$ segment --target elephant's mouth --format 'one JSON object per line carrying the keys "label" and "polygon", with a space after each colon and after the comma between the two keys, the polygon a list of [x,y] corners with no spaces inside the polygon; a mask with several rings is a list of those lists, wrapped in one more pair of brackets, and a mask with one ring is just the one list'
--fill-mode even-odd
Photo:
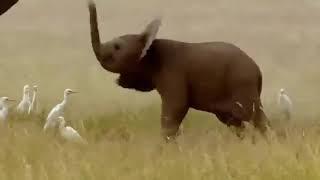
{"label": "elephant's mouth", "polygon": [[116,79],[116,83],[120,86],[124,88],[132,88],[134,83],[131,81],[125,76],[120,74],[118,78]]}
{"label": "elephant's mouth", "polygon": [[108,66],[104,64],[106,63],[100,62],[100,64],[104,69],[108,70],[110,68],[106,67]]}
{"label": "elephant's mouth", "polygon": [[134,89],[138,91],[147,92],[154,90],[154,87],[152,83],[149,79],[142,76],[142,77],[136,74],[120,74],[120,75],[116,81],[116,83],[120,86],[124,88],[130,89]]}
{"label": "elephant's mouth", "polygon": [[111,63],[107,62],[107,63],[104,61],[99,61],[100,65],[106,70],[113,73],[119,73],[116,69],[112,67]]}

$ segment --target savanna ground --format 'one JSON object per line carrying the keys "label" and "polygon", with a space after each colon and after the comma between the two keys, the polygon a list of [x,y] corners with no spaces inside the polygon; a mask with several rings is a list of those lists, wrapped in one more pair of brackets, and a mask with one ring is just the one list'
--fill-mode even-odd
{"label": "savanna ground", "polygon": [[[174,145],[165,145],[160,139],[160,101],[158,95],[154,92],[146,94],[122,89],[114,84],[116,76],[103,70],[96,61],[90,46],[88,16],[86,1],[70,0],[22,0],[14,8],[0,18],[0,95],[20,99],[22,87],[26,83],[39,85],[40,106],[43,111],[31,118],[11,116],[9,128],[0,128],[0,180],[58,179],[56,180],[118,179],[138,180],[145,179],[281,179],[320,179],[320,112],[318,104],[320,98],[317,94],[320,88],[319,64],[320,44],[319,31],[320,3],[313,0],[283,0],[279,1],[271,0],[215,1],[167,0],[142,0],[130,2],[126,0],[96,0],[99,14],[101,35],[104,40],[123,34],[140,32],[151,19],[158,15],[163,15],[163,24],[158,37],[195,42],[214,40],[233,42],[253,57],[262,69],[264,77],[263,93],[262,97],[265,109],[275,128],[269,135],[269,142],[265,141],[249,128],[246,133],[246,138],[241,141],[212,115],[191,110],[184,122],[184,135],[178,138],[180,148]],[[67,124],[72,125],[90,143],[87,147],[67,143],[58,138],[45,135],[40,131],[48,109],[61,100],[64,88],[71,88],[82,92],[73,96],[66,115]],[[282,87],[286,88],[293,98],[294,106],[294,120],[290,123],[284,122],[279,115],[275,105],[277,92]]]}

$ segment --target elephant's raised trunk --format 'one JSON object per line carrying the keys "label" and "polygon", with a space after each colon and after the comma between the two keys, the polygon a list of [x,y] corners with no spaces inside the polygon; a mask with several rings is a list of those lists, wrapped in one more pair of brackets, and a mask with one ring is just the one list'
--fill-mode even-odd
{"label": "elephant's raised trunk", "polygon": [[90,14],[90,20],[91,36],[91,40],[93,49],[96,56],[99,61],[101,56],[100,51],[101,45],[99,32],[97,18],[96,6],[94,2],[92,0],[88,0],[88,6]]}

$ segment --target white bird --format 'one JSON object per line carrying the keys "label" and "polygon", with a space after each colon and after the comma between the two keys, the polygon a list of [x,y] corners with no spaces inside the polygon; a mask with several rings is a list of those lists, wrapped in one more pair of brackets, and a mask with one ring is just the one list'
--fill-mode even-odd
{"label": "white bird", "polygon": [[80,135],[76,130],[69,126],[65,126],[66,123],[64,117],[60,116],[61,117],[58,117],[59,126],[59,130],[61,137],[68,141],[73,142],[87,144],[87,143]]}
{"label": "white bird", "polygon": [[33,86],[32,91],[33,89],[33,94],[31,104],[29,107],[28,112],[28,114],[30,114],[34,112],[37,112],[38,108],[37,95],[38,86],[34,85],[36,86]]}
{"label": "white bird", "polygon": [[66,89],[64,92],[64,97],[63,101],[55,106],[50,112],[47,117],[45,125],[43,130],[45,131],[49,128],[55,128],[58,124],[58,117],[59,117],[64,115],[64,111],[67,104],[69,95],[73,94],[74,93],[78,93],[70,89]]}
{"label": "white bird", "polygon": [[288,96],[283,88],[281,88],[279,93],[278,100],[278,105],[281,111],[281,113],[283,113],[284,114],[286,119],[289,120],[291,119],[292,115],[292,102],[289,96]]}
{"label": "white bird", "polygon": [[31,104],[30,91],[30,87],[29,85],[25,85],[23,88],[23,96],[21,102],[19,103],[17,107],[17,111],[20,113],[27,113]]}
{"label": "white bird", "polygon": [[5,123],[7,122],[8,114],[8,108],[9,110],[8,103],[10,101],[15,101],[13,100],[12,100],[7,97],[1,97],[0,100],[0,119],[1,123]]}

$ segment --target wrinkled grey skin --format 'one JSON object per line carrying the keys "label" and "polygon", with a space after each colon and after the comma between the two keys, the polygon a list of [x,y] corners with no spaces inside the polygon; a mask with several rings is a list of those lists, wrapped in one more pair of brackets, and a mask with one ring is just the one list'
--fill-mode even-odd
{"label": "wrinkled grey skin", "polygon": [[167,139],[174,138],[177,134],[179,127],[190,107],[191,108],[212,113],[216,115],[220,121],[229,126],[233,126],[243,129],[243,121],[251,121],[261,132],[265,132],[267,127],[267,118],[263,112],[260,100],[260,96],[262,88],[262,77],[260,69],[254,61],[244,52],[234,45],[223,42],[188,43],[165,39],[156,39],[156,35],[161,24],[160,20],[156,19],[149,24],[141,34],[129,34],[118,37],[105,43],[101,43],[99,35],[96,7],[94,2],[89,0],[88,5],[90,14],[91,34],[91,39],[93,50],[100,65],[106,70],[120,75],[117,82],[121,87],[146,92],[156,89],[161,97],[162,103],[161,124],[163,136]]}
{"label": "wrinkled grey skin", "polygon": [[19,1],[17,0],[0,0],[0,15],[4,14],[6,12],[14,5]]}

